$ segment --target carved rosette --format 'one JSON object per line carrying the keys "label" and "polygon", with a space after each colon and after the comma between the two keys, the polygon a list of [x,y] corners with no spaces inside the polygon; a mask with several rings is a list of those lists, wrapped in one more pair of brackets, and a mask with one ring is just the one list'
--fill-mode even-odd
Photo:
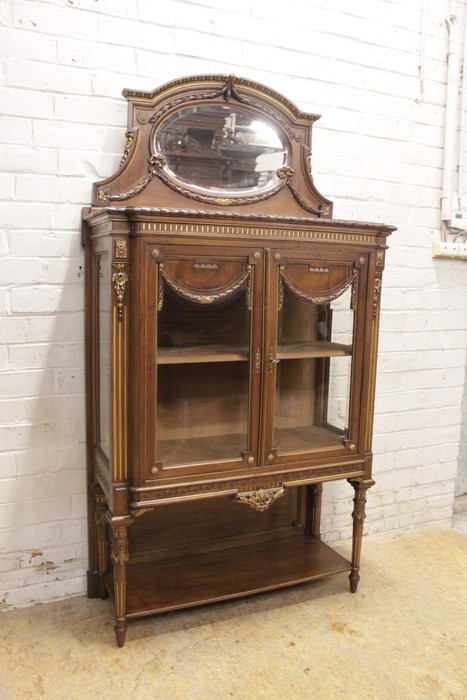
{"label": "carved rosette", "polygon": [[233,500],[249,505],[253,509],[259,512],[264,512],[277,500],[285,495],[285,487],[281,487],[276,489],[258,489],[260,490],[244,493],[238,493]]}

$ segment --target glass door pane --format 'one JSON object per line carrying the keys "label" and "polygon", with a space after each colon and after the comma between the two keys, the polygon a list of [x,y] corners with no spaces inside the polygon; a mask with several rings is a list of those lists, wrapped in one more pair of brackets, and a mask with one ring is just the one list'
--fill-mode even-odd
{"label": "glass door pane", "polygon": [[110,379],[110,331],[111,289],[110,270],[108,262],[108,254],[96,255],[96,299],[97,305],[96,326],[97,376],[97,411],[97,441],[101,449],[108,459],[110,456],[110,398],[111,394]]}
{"label": "glass door pane", "polygon": [[162,308],[158,311],[157,352],[157,435],[156,449],[157,459],[166,467],[224,460],[242,459],[242,453],[248,449],[249,437],[250,351],[251,318],[248,275],[244,275],[244,282],[230,293],[217,296],[190,293],[191,299],[164,284]]}
{"label": "glass door pane", "polygon": [[274,435],[274,446],[279,453],[300,452],[341,446],[348,435],[353,332],[353,311],[351,307],[352,291],[350,287],[341,295],[331,302],[317,303],[298,297],[285,287],[283,291],[282,307],[278,316],[278,335]]}

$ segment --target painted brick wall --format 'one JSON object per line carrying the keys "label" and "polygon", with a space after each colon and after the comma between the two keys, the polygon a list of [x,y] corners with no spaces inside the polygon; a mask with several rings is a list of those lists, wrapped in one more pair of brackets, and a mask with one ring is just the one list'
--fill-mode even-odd
{"label": "painted brick wall", "polygon": [[[452,8],[450,0],[428,0],[424,97],[421,103],[418,71],[422,0],[292,0],[287,4],[266,0],[163,0],[4,0],[0,5],[1,86],[0,90],[2,146],[0,250],[0,606],[6,608],[85,592],[86,553],[83,366],[83,256],[80,244],[80,208],[89,202],[92,182],[116,171],[125,144],[126,104],[120,95],[123,87],[150,89],[176,77],[199,73],[234,73],[268,84],[308,110],[324,115],[314,128],[313,172],[318,189],[335,202],[335,216],[395,224],[400,228],[391,238],[384,283],[374,445],[376,486],[369,492],[366,531],[373,533],[436,521],[450,522],[456,471],[467,341],[467,263],[431,259],[431,235],[438,232],[443,140],[447,41],[444,19]],[[323,532],[328,541],[350,536],[350,486],[330,483],[325,490]],[[457,1],[457,12],[465,13],[465,0]]]}

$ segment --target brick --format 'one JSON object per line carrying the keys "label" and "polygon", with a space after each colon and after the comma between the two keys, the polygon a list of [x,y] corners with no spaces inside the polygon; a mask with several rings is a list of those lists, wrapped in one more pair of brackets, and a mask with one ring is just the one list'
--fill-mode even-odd
{"label": "brick", "polygon": [[157,50],[158,53],[174,53],[174,34],[165,27],[156,26],[152,24],[117,18],[111,18],[107,16],[99,18],[99,34],[101,41],[105,44],[117,45],[117,52],[121,46]]}
{"label": "brick", "polygon": [[57,40],[58,62],[63,65],[68,65],[72,67],[84,67],[94,69],[113,71],[115,67],[116,55],[118,51],[118,62],[121,71],[130,75],[134,74],[136,66],[136,60],[135,49],[127,48],[125,43],[117,47],[111,44],[75,40],[71,40],[68,36]]}
{"label": "brick", "polygon": [[57,92],[87,94],[89,90],[89,80],[85,71],[78,68],[53,64],[20,60],[14,60],[8,64],[7,71],[7,85],[15,87],[23,87],[29,89]]}
{"label": "brick", "polygon": [[38,3],[31,3],[26,0],[15,0],[13,15],[13,25],[19,29],[55,36],[68,36],[92,40],[97,38],[98,14],[93,12],[87,12],[77,8],[70,4],[62,4],[58,7],[45,6]]}
{"label": "brick", "polygon": [[33,31],[22,30],[20,31],[14,31],[4,26],[0,28],[0,42],[5,55],[14,56],[21,56],[22,60],[35,60],[39,57],[42,62],[49,63],[55,63],[57,59],[56,42],[50,37],[44,34]]}
{"label": "brick", "polygon": [[[16,230],[11,232],[10,237],[11,255],[21,257],[25,251],[39,253],[46,258],[68,256],[74,258],[81,256],[83,253],[81,243],[81,236],[76,230],[72,232],[61,230],[58,235],[57,231],[47,230],[47,226],[41,225],[42,217],[37,226],[38,231],[22,230]],[[24,216],[30,225],[33,223],[33,212],[37,211],[40,217],[42,212],[49,212],[49,217],[48,222],[50,226],[50,213],[52,210],[51,205],[37,204],[32,205],[22,204],[27,211]],[[73,212],[75,216],[75,224],[77,221],[78,211],[73,207]]]}
{"label": "brick", "polygon": [[69,367],[82,366],[84,351],[82,344],[76,343],[62,343],[50,345],[46,343],[41,344],[28,344],[18,345],[12,348],[10,355],[10,365],[12,369],[26,370],[35,368],[62,367]]}
{"label": "brick", "polygon": [[122,127],[126,122],[127,105],[124,100],[120,99],[99,98],[86,96],[66,95],[57,95],[55,99],[55,119],[62,121],[80,122],[92,124],[100,124],[107,126]]}
{"label": "brick", "polygon": [[33,146],[33,141],[32,120],[28,118],[9,116],[0,116],[0,126],[2,134],[2,141],[7,144],[15,144],[29,146]]}
{"label": "brick", "polygon": [[40,370],[19,372],[19,371],[0,372],[0,395],[3,397],[21,397],[34,396],[42,393],[44,394],[53,393],[54,383],[54,371],[42,369]]}
{"label": "brick", "polygon": [[0,261],[0,285],[17,284],[26,283],[33,284],[39,281],[42,276],[42,265],[40,259],[24,258],[16,258],[5,258]]}
{"label": "brick", "polygon": [[68,284],[66,287],[59,285],[42,285],[34,287],[17,287],[13,289],[11,293],[12,299],[12,311],[23,313],[51,313],[83,310],[84,303],[82,286],[74,287]]}
{"label": "brick", "polygon": [[40,148],[26,147],[15,145],[4,145],[2,148],[2,167],[4,171],[14,173],[34,173],[39,172],[44,173],[54,173],[57,169],[57,152],[51,148]]}
{"label": "brick", "polygon": [[[16,465],[15,454],[12,452],[0,452],[0,480],[7,479],[16,478]],[[5,521],[0,514],[0,523]]]}

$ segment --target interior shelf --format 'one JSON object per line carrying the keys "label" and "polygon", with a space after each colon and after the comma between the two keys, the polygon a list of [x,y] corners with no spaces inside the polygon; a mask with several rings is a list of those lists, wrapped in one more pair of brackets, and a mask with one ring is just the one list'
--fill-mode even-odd
{"label": "interior shelf", "polygon": [[277,352],[277,359],[283,359],[316,358],[342,356],[348,356],[352,354],[352,346],[326,341],[313,341],[314,342],[287,343],[289,344],[279,346]]}
{"label": "interior shelf", "polygon": [[287,453],[305,452],[332,447],[342,446],[343,443],[341,437],[344,431],[339,430],[332,426],[301,426],[299,427],[281,428],[274,430],[274,442],[277,447],[279,455]]}
{"label": "interior shelf", "polygon": [[[157,359],[158,364],[178,364],[201,363],[235,361],[247,361],[249,357],[249,348],[241,346],[216,344],[216,345],[182,346],[158,346]],[[325,357],[348,356],[352,354],[352,346],[338,343],[323,341],[292,343],[278,346],[277,359],[321,358]]]}
{"label": "interior shelf", "polygon": [[211,362],[244,361],[249,359],[249,349],[245,347],[240,347],[225,345],[208,345],[204,346],[178,346],[170,347],[158,346],[157,359],[158,364],[206,363]]}
{"label": "interior shelf", "polygon": [[[158,441],[157,451],[158,457],[165,466],[182,464],[187,465],[197,463],[230,459],[241,459],[243,451],[247,449],[247,438],[246,433],[229,434]],[[277,428],[274,433],[274,443],[280,455],[284,455],[288,453],[307,452],[331,447],[342,446],[342,438],[343,430],[339,430],[331,426],[311,426]]]}
{"label": "interior shelf", "polygon": [[158,458],[163,462],[164,466],[183,464],[189,464],[230,459],[242,459],[242,452],[247,449],[247,434],[245,429],[245,434],[229,434],[166,440],[158,440],[157,449]]}
{"label": "interior shelf", "polygon": [[[292,538],[253,544],[173,559],[135,564],[127,566],[127,617],[131,618],[243,596],[306,582],[329,575],[350,571],[351,563],[317,538],[298,535]],[[108,591],[113,595],[113,577],[107,576]]]}

